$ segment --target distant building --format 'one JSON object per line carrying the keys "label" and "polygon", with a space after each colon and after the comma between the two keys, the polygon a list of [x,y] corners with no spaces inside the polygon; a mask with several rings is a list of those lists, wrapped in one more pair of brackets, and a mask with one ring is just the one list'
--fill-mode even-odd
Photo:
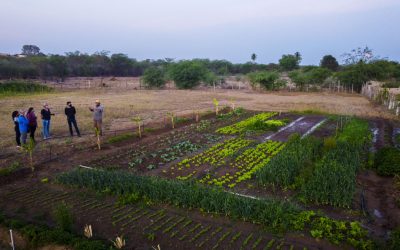
{"label": "distant building", "polygon": [[20,58],[24,58],[28,56],[24,54],[15,54],[14,57]]}
{"label": "distant building", "polygon": [[3,57],[9,57],[24,58],[28,56],[24,54],[15,54],[13,55],[5,53],[0,53],[0,56]]}

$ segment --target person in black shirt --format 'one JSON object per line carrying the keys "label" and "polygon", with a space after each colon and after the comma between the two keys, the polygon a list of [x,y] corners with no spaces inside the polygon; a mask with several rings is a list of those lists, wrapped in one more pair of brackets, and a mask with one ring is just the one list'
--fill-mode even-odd
{"label": "person in black shirt", "polygon": [[21,135],[19,128],[19,121],[18,123],[19,112],[17,111],[13,111],[12,114],[12,118],[14,123],[14,127],[16,135],[16,139],[17,147],[18,149],[21,145],[20,139]]}
{"label": "person in black shirt", "polygon": [[43,127],[43,136],[45,140],[50,138],[50,125],[51,115],[54,115],[50,110],[47,103],[45,103],[43,107],[44,107],[41,111],[41,115]]}
{"label": "person in black shirt", "polygon": [[80,134],[79,128],[78,128],[75,116],[76,114],[76,110],[75,108],[69,100],[65,109],[65,114],[67,117],[68,126],[69,126],[70,135],[73,136],[73,132],[72,125],[73,125],[78,136],[78,137],[82,136]]}

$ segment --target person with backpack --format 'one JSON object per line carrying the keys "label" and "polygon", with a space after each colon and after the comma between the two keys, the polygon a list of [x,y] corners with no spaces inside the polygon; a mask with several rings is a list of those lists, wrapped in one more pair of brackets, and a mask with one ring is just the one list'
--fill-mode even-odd
{"label": "person with backpack", "polygon": [[29,127],[29,122],[27,118],[25,116],[23,111],[20,111],[19,114],[18,118],[19,130],[21,135],[20,140],[21,140],[21,144],[23,147],[26,143],[27,135]]}
{"label": "person with backpack", "polygon": [[34,141],[32,142],[36,142],[35,139],[35,132],[37,128],[37,118],[35,114],[33,106],[32,108],[31,106],[28,110],[26,117],[28,119],[29,123],[29,128],[30,138]]}
{"label": "person with backpack", "polygon": [[12,114],[12,119],[14,123],[14,128],[16,135],[15,139],[16,137],[17,148],[20,148],[21,144],[20,140],[21,136],[21,134],[19,128],[19,124],[18,120],[19,116],[19,112],[17,111],[13,111]]}
{"label": "person with backpack", "polygon": [[55,114],[51,113],[50,109],[47,103],[45,103],[42,110],[41,111],[41,115],[43,127],[42,129],[44,140],[51,138],[50,135],[50,124],[51,116]]}
{"label": "person with backpack", "polygon": [[76,109],[75,108],[69,100],[67,103],[67,105],[65,108],[65,114],[67,117],[68,126],[69,126],[70,135],[73,136],[73,133],[72,124],[74,127],[78,137],[81,137],[79,129],[77,125],[76,119],[75,117],[76,113]]}

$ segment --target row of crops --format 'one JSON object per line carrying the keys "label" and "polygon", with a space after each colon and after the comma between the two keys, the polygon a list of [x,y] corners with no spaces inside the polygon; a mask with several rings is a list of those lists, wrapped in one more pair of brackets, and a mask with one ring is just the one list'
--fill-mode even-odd
{"label": "row of crops", "polygon": [[[172,176],[178,175],[175,179],[182,180],[196,179],[198,177],[200,183],[219,186],[225,186],[231,188],[244,181],[251,179],[255,172],[263,167],[277,154],[284,148],[285,144],[281,142],[273,141],[269,140],[258,144],[254,141],[241,138],[234,138],[226,140],[211,147],[205,151],[188,158],[184,159],[175,165],[171,166],[169,170]],[[164,173],[168,172],[165,169]]]}
{"label": "row of crops", "polygon": [[276,115],[278,113],[274,112],[265,112],[253,116],[249,118],[234,124],[224,127],[220,128],[216,130],[217,133],[226,134],[235,134],[242,133],[247,131],[264,129],[264,130],[269,127],[271,128],[275,128],[279,126],[283,126],[284,125],[284,121],[266,121],[270,118]]}
{"label": "row of crops", "polygon": [[334,243],[346,242],[356,247],[364,246],[368,248],[372,244],[366,237],[366,232],[358,222],[349,222],[333,220],[312,211],[304,211],[294,204],[274,199],[254,199],[235,195],[216,188],[207,187],[193,182],[186,182],[163,179],[155,177],[139,176],[118,171],[98,171],[83,169],[76,169],[58,176],[58,182],[78,187],[88,187],[100,192],[106,192],[115,195],[136,197],[135,201],[142,199],[158,203],[163,203],[186,208],[196,208],[209,213],[214,213],[261,224],[276,232],[283,232],[288,230],[299,231],[307,230],[313,237],[327,239]]}
{"label": "row of crops", "polygon": [[[51,212],[61,204],[65,205],[66,200],[76,218],[84,217],[85,223],[90,223],[94,231],[98,237],[98,225],[92,223],[91,219],[86,217],[85,214],[96,214],[96,220],[101,220],[104,225],[115,229],[124,236],[127,244],[134,244],[133,239],[138,235],[146,238],[154,242],[156,238],[158,243],[161,237],[164,239],[163,248],[166,241],[175,241],[180,243],[177,245],[185,249],[184,244],[204,249],[224,249],[228,248],[233,249],[239,248],[246,249],[300,249],[299,245],[290,243],[279,237],[274,237],[262,231],[259,231],[257,226],[245,229],[238,227],[232,227],[219,223],[215,223],[183,214],[177,214],[164,208],[159,208],[151,206],[147,206],[142,203],[136,204],[122,204],[126,199],[122,198],[117,202],[109,201],[105,201],[98,197],[83,192],[78,195],[74,192],[65,193],[49,189],[43,186],[42,187],[28,188],[28,187],[13,189],[6,193],[7,198],[14,201],[14,208],[16,203],[22,202],[26,205],[38,207]],[[91,248],[87,248],[80,246],[75,249],[105,249],[95,245],[98,241],[89,240],[85,242],[95,246]],[[33,245],[38,242],[36,238],[37,234],[32,234],[31,244]],[[65,235],[66,231],[59,231],[59,235]],[[26,203],[27,197],[31,198]],[[1,210],[0,212],[0,224],[1,222]],[[61,202],[59,197],[63,197]],[[31,246],[36,249],[37,246]],[[58,242],[57,238],[54,242]]]}
{"label": "row of crops", "polygon": [[329,204],[335,206],[350,207],[354,196],[356,184],[356,174],[358,169],[365,161],[366,151],[368,150],[371,139],[371,134],[367,122],[359,119],[351,119],[345,124],[343,128],[336,137],[322,139],[310,138],[301,139],[297,136],[291,138],[282,152],[257,172],[257,181],[262,185],[276,185],[286,188],[290,188],[299,189],[305,200],[321,204]]}

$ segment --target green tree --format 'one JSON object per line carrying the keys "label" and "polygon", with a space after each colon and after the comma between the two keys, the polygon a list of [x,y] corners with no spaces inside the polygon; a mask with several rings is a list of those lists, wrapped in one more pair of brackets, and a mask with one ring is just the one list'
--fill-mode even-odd
{"label": "green tree", "polygon": [[203,80],[204,80],[205,83],[212,86],[215,85],[218,80],[218,79],[217,75],[210,71],[211,72],[207,72]]}
{"label": "green tree", "polygon": [[283,55],[281,59],[279,60],[279,64],[282,69],[286,71],[290,71],[298,68],[301,60],[301,55],[297,52],[295,52],[299,54],[291,55],[292,54]]}
{"label": "green tree", "polygon": [[257,72],[253,72],[247,75],[249,79],[252,86],[254,87],[258,85],[268,90],[274,90],[280,87],[277,81],[279,79],[279,75],[277,72],[265,71],[261,71]]}
{"label": "green tree", "polygon": [[188,89],[193,88],[199,85],[201,81],[205,79],[208,71],[202,63],[194,61],[182,61],[171,65],[169,71],[169,75],[179,89]]}
{"label": "green tree", "polygon": [[23,45],[22,50],[22,54],[29,56],[38,55],[40,54],[40,48],[38,46],[34,45]]}
{"label": "green tree", "polygon": [[341,56],[345,58],[344,59],[345,64],[349,65],[353,64],[357,64],[361,62],[364,63],[368,63],[379,59],[379,57],[373,55],[373,51],[367,46],[364,48],[359,47],[356,49],[351,50],[351,52],[342,54],[344,55]]}
{"label": "green tree", "polygon": [[30,56],[30,61],[34,64],[37,69],[39,76],[42,79],[46,79],[46,78],[49,74],[48,66],[49,62],[48,58],[45,56],[32,56],[31,58]]}
{"label": "green tree", "polygon": [[332,71],[337,71],[339,66],[338,62],[337,62],[336,58],[331,55],[326,55],[321,59],[320,63],[320,67],[328,69]]}
{"label": "green tree", "polygon": [[127,76],[131,74],[132,70],[132,65],[133,63],[131,59],[129,59],[127,55],[119,53],[120,54],[113,54],[111,57],[111,71],[113,75],[118,76]]}
{"label": "green tree", "polygon": [[352,65],[347,66],[344,70],[336,73],[335,76],[340,82],[341,84],[346,86],[350,86],[356,90],[357,91],[361,91],[363,85],[367,83],[370,79],[367,72],[367,68],[366,64],[361,61],[359,63]]}
{"label": "green tree", "polygon": [[299,70],[295,71],[293,71],[288,74],[292,81],[295,83],[296,87],[300,89],[300,90],[304,90],[305,87],[308,81],[306,75],[302,72]]}
{"label": "green tree", "polygon": [[51,66],[53,75],[59,77],[63,80],[67,75],[68,74],[66,58],[64,56],[56,55],[51,55],[49,58],[49,65]]}
{"label": "green tree", "polygon": [[311,67],[307,70],[301,70],[293,71],[289,73],[289,76],[299,89],[302,90],[308,85],[322,85],[325,79],[329,77],[332,73],[330,70],[324,68],[316,67]]}
{"label": "green tree", "polygon": [[307,72],[306,77],[308,82],[306,83],[316,85],[321,85],[324,81],[327,78],[332,75],[332,73],[329,69],[318,67],[317,67]]}
{"label": "green tree", "polygon": [[164,75],[164,70],[160,67],[150,67],[144,71],[144,74],[142,78],[144,82],[144,83],[147,87],[151,87],[160,88],[164,87],[166,82]]}
{"label": "green tree", "polygon": [[254,64],[257,58],[257,55],[254,53],[252,53],[251,58],[251,59],[253,62]]}

